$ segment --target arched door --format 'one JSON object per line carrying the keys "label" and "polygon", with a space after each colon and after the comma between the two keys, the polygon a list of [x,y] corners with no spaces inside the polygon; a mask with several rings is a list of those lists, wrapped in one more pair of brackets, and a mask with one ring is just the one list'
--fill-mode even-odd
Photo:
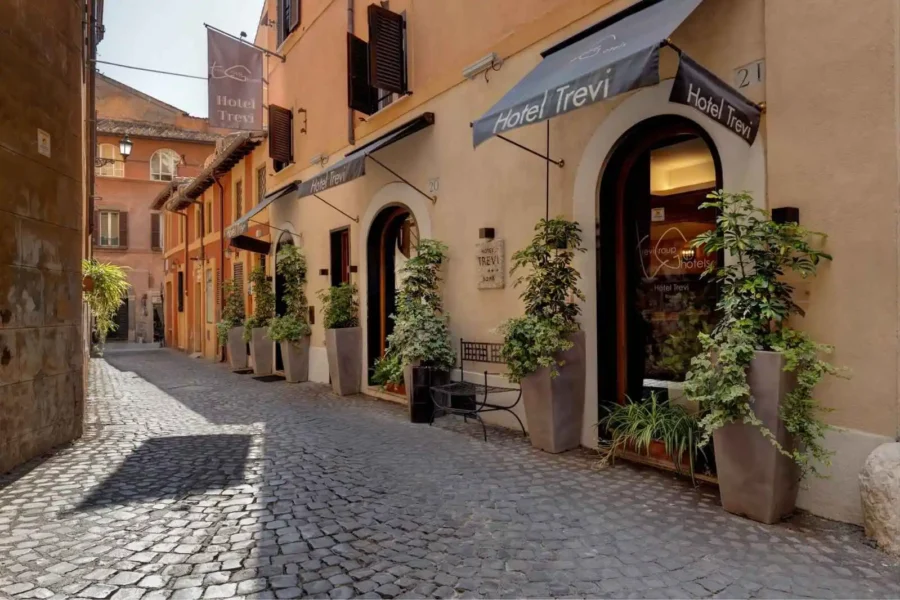
{"label": "arched door", "polygon": [[698,333],[709,331],[714,323],[718,289],[700,274],[721,258],[690,247],[690,242],[699,234],[715,227],[715,210],[700,208],[708,193],[722,185],[720,160],[711,139],[696,123],[678,116],[661,116],[639,123],[621,138],[607,160],[601,182],[598,209],[597,247],[598,285],[598,381],[601,402],[624,402],[627,397],[636,402],[654,392],[664,399],[679,399],[691,357],[699,352]]}
{"label": "arched door", "polygon": [[367,342],[370,378],[376,360],[384,355],[387,337],[393,330],[393,321],[390,317],[396,310],[396,295],[399,285],[402,266],[412,255],[418,242],[418,231],[415,220],[411,212],[405,205],[387,206],[374,219],[367,238]]}

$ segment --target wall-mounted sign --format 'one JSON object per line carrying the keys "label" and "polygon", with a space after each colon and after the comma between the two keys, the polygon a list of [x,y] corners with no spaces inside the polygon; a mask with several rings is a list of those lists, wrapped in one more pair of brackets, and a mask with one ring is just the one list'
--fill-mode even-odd
{"label": "wall-mounted sign", "polygon": [[761,59],[739,67],[734,70],[734,87],[740,89],[763,83],[765,80],[765,61]]}
{"label": "wall-mounted sign", "polygon": [[652,207],[651,210],[651,222],[665,222],[665,207]]}
{"label": "wall-mounted sign", "polygon": [[37,140],[38,152],[49,159],[51,156],[51,137],[49,133],[41,129],[37,129]]}
{"label": "wall-mounted sign", "polygon": [[505,287],[505,263],[504,242],[501,238],[477,243],[477,257],[478,289],[497,289]]}
{"label": "wall-mounted sign", "polygon": [[753,144],[759,130],[761,111],[758,106],[746,99],[736,90],[684,54],[682,53],[679,66],[669,100],[672,102],[687,105],[715,120],[749,144]]}
{"label": "wall-mounted sign", "polygon": [[262,117],[263,105],[262,81],[263,77],[263,55],[261,51],[247,44],[208,28],[208,110],[210,126],[229,129],[258,131],[263,129]]}

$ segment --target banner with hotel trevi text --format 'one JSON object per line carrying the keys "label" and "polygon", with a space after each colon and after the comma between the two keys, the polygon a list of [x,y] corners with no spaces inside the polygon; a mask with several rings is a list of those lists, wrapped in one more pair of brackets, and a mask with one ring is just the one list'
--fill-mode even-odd
{"label": "banner with hotel trevi text", "polygon": [[209,124],[213,127],[240,130],[258,131],[263,129],[263,53],[258,49],[246,43],[208,28],[208,65]]}

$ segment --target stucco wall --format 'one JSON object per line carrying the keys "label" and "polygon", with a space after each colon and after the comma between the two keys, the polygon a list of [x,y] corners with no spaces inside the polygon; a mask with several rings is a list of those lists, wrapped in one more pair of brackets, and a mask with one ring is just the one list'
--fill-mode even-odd
{"label": "stucco wall", "polygon": [[[6,2],[0,9],[0,22],[9,25],[0,36],[0,80],[18,84],[5,86],[0,103],[0,220],[4,225],[4,235],[0,237],[0,473],[81,435],[84,404],[81,283],[83,174],[81,11],[79,1],[57,0],[45,2]],[[37,129],[45,130],[51,137],[50,158],[38,153]]]}

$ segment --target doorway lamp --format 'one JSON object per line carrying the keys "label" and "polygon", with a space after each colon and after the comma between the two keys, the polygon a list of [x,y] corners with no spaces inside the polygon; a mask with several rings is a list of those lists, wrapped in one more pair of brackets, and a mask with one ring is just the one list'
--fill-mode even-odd
{"label": "doorway lamp", "polygon": [[124,162],[125,160],[126,162],[132,151],[133,144],[129,136],[127,134],[119,141],[119,150]]}

